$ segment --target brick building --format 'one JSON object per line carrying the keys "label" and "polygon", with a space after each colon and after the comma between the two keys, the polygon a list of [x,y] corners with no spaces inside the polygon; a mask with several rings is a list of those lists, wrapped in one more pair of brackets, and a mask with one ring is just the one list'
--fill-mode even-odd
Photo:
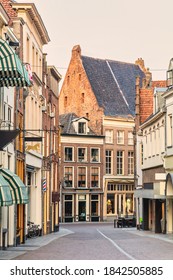
{"label": "brick building", "polygon": [[112,220],[115,216],[128,214],[134,212],[135,208],[134,203],[134,161],[133,138],[133,133],[135,122],[136,77],[140,77],[140,88],[142,85],[142,81],[150,82],[150,73],[145,69],[143,59],[138,59],[135,64],[88,57],[81,55],[81,50],[80,46],[74,46],[72,50],[72,56],[69,65],[61,90],[59,100],[59,106],[60,114],[74,113],[79,117],[85,117],[90,120],[89,125],[90,129],[96,134],[105,136],[103,151],[103,187],[104,191],[103,208],[103,220]]}
{"label": "brick building", "polygon": [[61,134],[61,168],[60,172],[61,176],[61,214],[62,222],[93,221],[102,221],[103,219],[103,176],[103,141],[104,137],[100,135],[96,135],[89,127],[89,120],[85,117],[79,117],[73,113],[60,115],[60,123],[62,127]]}
{"label": "brick building", "polygon": [[44,55],[43,63],[44,83],[42,99],[42,111],[43,135],[42,152],[43,156],[42,175],[43,197],[43,233],[45,234],[49,233],[53,231],[57,231],[59,227],[59,163],[59,114],[58,105],[59,83],[62,77],[54,66],[47,66],[46,59],[46,55]]}

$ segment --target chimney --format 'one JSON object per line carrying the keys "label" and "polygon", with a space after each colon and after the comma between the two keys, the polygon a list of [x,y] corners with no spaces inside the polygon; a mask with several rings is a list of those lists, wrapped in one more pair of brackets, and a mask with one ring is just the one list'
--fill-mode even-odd
{"label": "chimney", "polygon": [[146,69],[144,64],[144,60],[142,58],[138,58],[135,62],[135,64],[139,66],[140,67],[142,71],[146,72]]}

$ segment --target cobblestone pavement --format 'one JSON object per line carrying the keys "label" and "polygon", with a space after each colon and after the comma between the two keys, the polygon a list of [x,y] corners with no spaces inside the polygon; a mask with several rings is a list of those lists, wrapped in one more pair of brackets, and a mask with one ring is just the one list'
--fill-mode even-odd
{"label": "cobblestone pavement", "polygon": [[[46,235],[32,239],[27,239],[25,243],[20,245],[16,247],[10,247],[6,249],[8,250],[0,250],[0,260],[8,260],[17,258],[29,251],[34,251],[42,247],[47,245],[55,240],[67,235],[75,233],[73,232],[75,226],[79,226],[79,222],[78,224],[69,224],[71,225],[65,224],[61,224],[60,226],[60,230],[57,232]],[[122,233],[126,231],[129,231],[129,233],[135,235],[139,237],[147,237],[162,240],[160,241],[168,242],[173,244],[173,234],[157,234],[147,231],[137,230],[136,228],[132,228],[114,229],[113,225],[109,223],[98,223],[98,226],[105,225],[105,234],[107,229],[109,229],[110,234],[114,235],[116,231],[120,234],[120,231],[124,231]],[[92,223],[93,227],[96,223]],[[81,223],[80,226],[82,226]]]}
{"label": "cobblestone pavement", "polygon": [[54,233],[35,238],[29,239],[26,240],[25,244],[22,244],[16,247],[10,247],[6,249],[8,250],[0,250],[0,260],[9,260],[19,256],[23,254],[28,251],[36,250],[39,248],[44,246],[57,239],[61,237],[72,233],[72,231],[65,229],[62,227],[60,227],[60,229],[58,232]]}

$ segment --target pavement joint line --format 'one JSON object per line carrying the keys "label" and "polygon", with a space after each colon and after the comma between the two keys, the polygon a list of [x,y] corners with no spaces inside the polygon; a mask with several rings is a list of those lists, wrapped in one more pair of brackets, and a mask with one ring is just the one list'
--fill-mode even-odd
{"label": "pavement joint line", "polygon": [[118,245],[110,238],[108,237],[104,234],[98,229],[97,230],[103,237],[111,242],[122,254],[126,255],[129,259],[133,260],[137,260],[136,259],[125,251]]}

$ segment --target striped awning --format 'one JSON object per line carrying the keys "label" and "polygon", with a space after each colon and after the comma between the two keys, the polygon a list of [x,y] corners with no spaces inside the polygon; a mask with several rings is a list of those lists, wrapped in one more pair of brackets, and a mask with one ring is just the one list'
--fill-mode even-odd
{"label": "striped awning", "polygon": [[13,203],[10,187],[8,183],[0,173],[0,206],[9,206],[13,204]]}
{"label": "striped awning", "polygon": [[6,41],[1,38],[0,39],[0,87],[18,87],[31,86],[31,84],[28,73],[25,67],[22,63],[18,56],[14,51],[8,44]]}
{"label": "striped awning", "polygon": [[10,169],[0,168],[0,173],[8,183],[9,184],[12,191],[12,193],[13,203],[20,204],[26,204],[29,202],[28,193],[28,189],[24,184],[20,178],[14,173],[9,170]]}

